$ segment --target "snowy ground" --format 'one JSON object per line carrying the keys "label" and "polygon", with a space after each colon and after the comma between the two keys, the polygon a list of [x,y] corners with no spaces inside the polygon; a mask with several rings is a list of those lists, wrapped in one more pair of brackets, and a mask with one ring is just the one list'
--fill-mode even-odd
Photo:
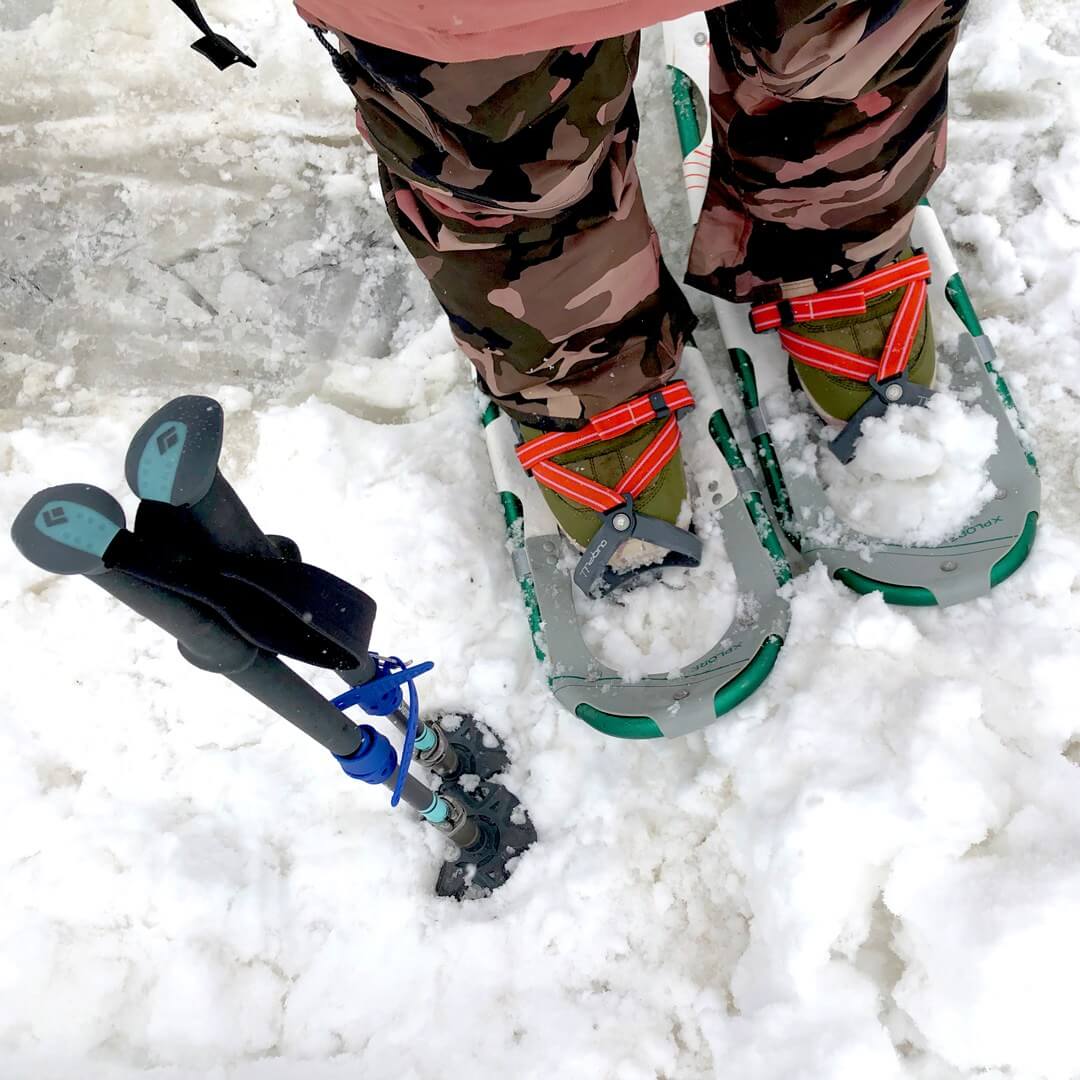
{"label": "snowy ground", "polygon": [[[976,0],[955,59],[951,165],[934,199],[1039,448],[1045,510],[1033,559],[988,599],[950,610],[892,610],[811,572],[796,582],[791,633],[772,678],[744,707],[705,734],[660,745],[609,742],[554,706],[535,663],[507,557],[465,368],[418,277],[392,242],[339,81],[284,1],[207,4],[261,63],[220,76],[185,46],[191,30],[167,4],[0,1],[0,520],[7,522],[35,489],[70,479],[100,484],[132,506],[120,475],[124,446],[143,416],[178,391],[217,394],[228,408],[227,470],[266,529],[292,533],[309,559],[361,584],[381,602],[375,645],[439,663],[425,688],[430,705],[470,705],[507,740],[516,760],[508,780],[529,807],[542,838],[506,888],[487,901],[460,905],[431,896],[441,845],[377,791],[349,782],[324,753],[220,683],[181,664],[170,642],[85,583],[43,576],[3,544],[0,637],[7,674],[0,689],[0,1074],[5,1078],[225,1077],[246,1080],[463,1076],[635,1080],[1069,1080],[1080,1075],[1075,1005],[1080,984],[1080,722],[1073,683],[1080,660],[1080,348],[1080,35],[1068,0]],[[650,133],[642,155],[651,205],[676,259],[687,243],[661,64],[650,58],[640,80]]]}

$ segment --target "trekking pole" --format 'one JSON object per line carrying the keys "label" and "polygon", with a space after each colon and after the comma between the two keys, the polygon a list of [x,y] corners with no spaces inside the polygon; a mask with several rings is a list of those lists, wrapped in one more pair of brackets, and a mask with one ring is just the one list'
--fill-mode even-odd
{"label": "trekking pole", "polygon": [[[139,432],[128,455],[128,476],[142,501],[131,533],[119,502],[101,489],[78,484],[49,488],[30,499],[11,531],[18,549],[40,568],[59,574],[81,574],[176,638],[183,658],[201,669],[221,674],[331,751],[349,776],[393,789],[392,806],[401,798],[459,847],[459,855],[442,866],[436,888],[440,896],[482,896],[508,879],[510,860],[531,845],[536,833],[516,798],[500,784],[484,780],[467,791],[452,782],[435,791],[409,772],[415,736],[430,730],[429,757],[445,768],[461,766],[437,724],[420,729],[415,679],[434,665],[411,666],[367,651],[376,607],[370,597],[335,576],[303,562],[293,541],[264,534],[218,469],[222,424],[220,405],[208,398],[181,398],[156,413]],[[330,702],[279,658],[278,653],[337,671],[352,689]],[[354,724],[341,711],[357,704],[370,715],[388,715],[406,735],[401,765],[390,741],[368,724]]]}
{"label": "trekking pole", "polygon": [[[266,536],[219,469],[225,419],[220,404],[211,398],[193,395],[176,398],[153,414],[140,428],[130,444],[124,468],[130,489],[142,500],[138,520],[150,529],[161,529],[173,535],[180,529],[194,545],[208,542],[217,549],[239,554],[301,562],[299,545],[285,536]],[[409,741],[406,755],[445,780],[468,774],[487,779],[505,769],[510,761],[505,750],[469,716],[455,716],[456,725],[450,733],[437,721],[418,720],[414,738]],[[373,677],[374,663],[366,654],[357,668],[337,672],[352,688],[368,682]],[[409,740],[409,717],[400,701],[387,715],[398,730]]]}

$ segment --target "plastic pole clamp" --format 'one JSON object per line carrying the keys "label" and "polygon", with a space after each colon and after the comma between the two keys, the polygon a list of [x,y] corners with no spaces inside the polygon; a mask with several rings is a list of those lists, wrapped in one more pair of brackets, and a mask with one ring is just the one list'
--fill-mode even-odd
{"label": "plastic pole clamp", "polygon": [[391,777],[398,764],[397,752],[388,739],[369,725],[361,725],[359,729],[362,741],[359,748],[348,756],[334,755],[347,775],[366,783],[376,785],[384,783]]}

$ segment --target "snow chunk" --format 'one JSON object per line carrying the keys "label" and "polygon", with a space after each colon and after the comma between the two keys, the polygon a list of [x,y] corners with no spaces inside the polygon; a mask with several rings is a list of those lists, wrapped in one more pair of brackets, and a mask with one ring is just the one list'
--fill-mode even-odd
{"label": "snow chunk", "polygon": [[953,535],[996,493],[986,467],[996,448],[996,421],[978,406],[966,407],[953,397],[940,392],[924,407],[890,407],[883,417],[866,420],[854,460],[845,467],[825,447],[820,451],[819,468],[831,505],[845,521],[866,534],[897,542],[938,543]]}
{"label": "snow chunk", "polygon": [[907,968],[894,993],[896,1000],[938,1052],[957,1068],[970,1069],[1005,1063],[1024,1074],[1062,1080],[1074,1077],[1077,1059],[1074,1017],[1080,958],[1080,938],[1075,934],[1080,875],[1068,844],[1040,852],[1038,835],[1062,839],[1060,825],[1044,812],[1030,808],[1022,812],[994,842],[992,851],[945,865],[938,874],[899,875],[895,894],[885,898],[903,917],[896,950],[907,959]]}

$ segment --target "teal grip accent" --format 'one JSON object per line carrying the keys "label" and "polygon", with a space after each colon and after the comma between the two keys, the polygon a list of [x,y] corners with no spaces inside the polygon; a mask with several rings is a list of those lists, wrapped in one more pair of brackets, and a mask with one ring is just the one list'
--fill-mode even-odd
{"label": "teal grip accent", "polygon": [[180,421],[170,420],[159,426],[146,442],[137,467],[137,493],[140,498],[160,502],[170,502],[177,472],[187,436],[187,425]]}
{"label": "teal grip accent", "polygon": [[438,795],[434,795],[431,805],[425,810],[421,812],[423,817],[429,822],[433,824],[440,824],[446,821],[449,816],[449,807],[445,800]]}
{"label": "teal grip accent", "polygon": [[97,511],[73,502],[54,500],[46,503],[35,519],[35,526],[44,536],[69,548],[103,558],[106,550],[120,530],[119,526]]}
{"label": "teal grip accent", "polygon": [[423,752],[433,748],[436,744],[437,738],[432,728],[425,725],[416,738],[414,744],[414,749],[419,752]]}

